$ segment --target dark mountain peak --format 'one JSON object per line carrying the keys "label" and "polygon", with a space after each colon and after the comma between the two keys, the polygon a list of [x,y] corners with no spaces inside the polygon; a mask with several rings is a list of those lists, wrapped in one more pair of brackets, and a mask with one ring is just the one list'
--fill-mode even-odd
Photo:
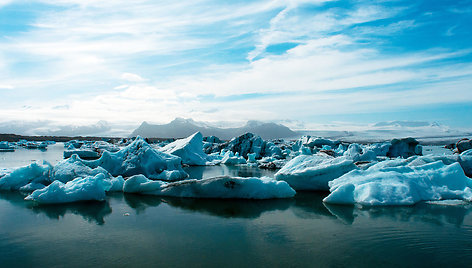
{"label": "dark mountain peak", "polygon": [[201,122],[197,122],[192,119],[176,118],[169,123],[161,125],[154,125],[143,122],[130,136],[139,136],[153,138],[181,138],[186,137],[198,131],[199,131],[205,136],[215,136],[221,139],[226,140],[236,137],[248,132],[253,133],[260,136],[264,139],[271,139],[293,137],[297,135],[298,133],[291,130],[287,127],[276,123],[269,123],[253,120],[248,121],[243,127],[231,128],[223,128],[213,127]]}

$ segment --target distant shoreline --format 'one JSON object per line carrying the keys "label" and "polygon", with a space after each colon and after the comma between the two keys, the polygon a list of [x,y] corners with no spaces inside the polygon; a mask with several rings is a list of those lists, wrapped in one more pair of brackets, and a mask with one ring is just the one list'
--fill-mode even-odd
{"label": "distant shoreline", "polygon": [[[130,137],[116,137],[94,136],[75,136],[71,137],[67,136],[52,136],[48,135],[34,136],[11,134],[0,134],[0,141],[17,142],[20,140],[35,141],[44,141],[67,142],[71,140],[107,141],[115,143],[122,139],[130,139]],[[413,137],[423,145],[446,145],[454,143],[454,144],[461,139],[468,136],[433,137]],[[365,144],[391,141],[394,138],[379,138],[367,137],[363,138],[359,137],[334,137],[326,136],[327,139],[338,140],[348,143],[356,143]],[[181,139],[186,137],[180,137],[178,138],[146,138],[152,143],[161,142],[161,141]],[[398,138],[403,138],[407,136],[397,137]],[[315,137],[320,135],[311,135]]]}
{"label": "distant shoreline", "polygon": [[[46,135],[38,136],[31,136],[12,134],[0,134],[0,141],[17,142],[21,140],[34,141],[48,141],[63,142],[67,142],[73,140],[81,140],[98,141],[102,141],[117,142],[122,139],[129,139],[129,137],[111,137],[89,136],[75,136],[71,137],[67,136],[50,136]],[[152,142],[168,140],[170,138],[149,138],[148,140]]]}

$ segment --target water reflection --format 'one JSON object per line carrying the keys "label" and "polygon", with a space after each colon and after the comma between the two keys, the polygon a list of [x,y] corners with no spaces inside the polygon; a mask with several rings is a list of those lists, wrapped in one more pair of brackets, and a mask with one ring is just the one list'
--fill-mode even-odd
{"label": "water reflection", "polygon": [[346,224],[354,224],[357,219],[367,219],[371,220],[380,219],[399,222],[420,222],[439,226],[450,224],[459,227],[463,225],[465,217],[469,214],[472,209],[470,204],[452,206],[436,205],[425,203],[419,203],[414,206],[386,207],[362,207],[325,204],[321,201],[327,194],[322,192],[299,192],[294,198],[288,199],[260,200],[234,200],[181,198],[115,193],[109,196],[109,201],[99,202],[85,202],[65,204],[40,205],[24,200],[24,195],[19,192],[0,192],[0,200],[4,200],[16,207],[25,209],[37,214],[42,214],[51,219],[59,220],[69,214],[79,215],[87,221],[100,225],[105,224],[105,218],[112,213],[111,200],[118,205],[123,203],[135,210],[135,214],[140,214],[150,207],[156,207],[163,203],[175,208],[191,212],[206,214],[222,218],[259,218],[264,212],[291,210],[296,217],[302,219],[334,219]]}
{"label": "water reflection", "polygon": [[40,205],[31,207],[34,213],[43,214],[52,219],[58,220],[68,214],[73,214],[82,216],[87,222],[94,223],[101,225],[105,224],[105,217],[112,213],[112,209],[107,201],[95,201],[91,202],[81,202],[68,204],[46,205]]}
{"label": "water reflection", "polygon": [[306,219],[320,219],[326,217],[336,219],[330,212],[323,204],[322,199],[328,194],[324,192],[306,192],[300,191],[302,192],[298,192],[294,198],[294,202],[292,206],[292,210],[295,215],[299,218]]}
{"label": "water reflection", "polygon": [[136,214],[138,214],[143,213],[146,209],[147,208],[152,207],[156,207],[160,205],[162,203],[160,197],[149,195],[142,195],[126,193],[125,195],[124,193],[124,199],[127,205],[131,208],[135,210]]}
{"label": "water reflection", "polygon": [[93,201],[64,204],[39,205],[29,201],[25,201],[22,193],[2,191],[0,194],[0,199],[7,201],[16,207],[20,207],[28,210],[36,214],[42,214],[51,219],[59,220],[68,214],[80,215],[85,220],[91,223],[95,223],[102,226],[105,222],[104,218],[113,212],[108,201]]}
{"label": "water reflection", "polygon": [[469,214],[472,208],[472,206],[468,204],[464,205],[457,205],[451,206],[430,204],[422,202],[412,206],[396,206],[374,207],[364,207],[348,206],[324,204],[329,211],[341,221],[348,224],[353,224],[356,218],[364,218],[375,219],[386,218],[392,221],[405,222],[421,222],[441,226],[447,224],[452,224],[459,227],[464,223],[465,216]]}
{"label": "water reflection", "polygon": [[189,211],[207,214],[224,218],[256,218],[260,217],[262,213],[270,211],[281,210],[286,210],[294,203],[293,199],[256,200],[238,200],[230,199],[226,200],[208,199],[178,198],[167,197],[160,199],[164,202],[173,207]]}

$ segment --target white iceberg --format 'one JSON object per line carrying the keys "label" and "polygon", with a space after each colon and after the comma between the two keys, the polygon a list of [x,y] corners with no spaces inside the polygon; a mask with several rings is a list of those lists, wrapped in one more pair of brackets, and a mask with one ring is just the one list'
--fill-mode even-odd
{"label": "white iceberg", "polygon": [[324,154],[317,154],[315,155],[300,155],[286,163],[275,175],[275,179],[285,181],[293,188],[296,190],[329,190],[328,182],[338,178],[348,172],[357,168],[353,163],[353,161],[344,157],[335,158]]}
{"label": "white iceberg", "polygon": [[459,163],[454,163],[450,165],[446,165],[442,161],[438,161],[418,166],[410,166],[406,161],[402,163],[396,160],[391,160],[396,163],[389,165],[382,162],[365,170],[355,170],[329,183],[331,193],[322,201],[329,203],[342,204],[358,204],[368,206],[393,205],[411,205],[421,201],[434,201],[450,199],[456,199],[472,201],[472,180],[466,177]]}
{"label": "white iceberg", "polygon": [[110,180],[106,178],[104,174],[99,174],[93,177],[77,178],[64,184],[59,181],[54,181],[48,186],[42,189],[36,190],[25,198],[25,200],[31,200],[40,203],[65,203],[81,201],[94,200],[100,201],[106,199],[106,192],[113,186]]}
{"label": "white iceberg", "polygon": [[258,178],[254,177],[250,178],[234,177],[225,176],[196,180],[195,179],[169,183],[160,181],[152,181],[141,175],[137,175],[132,177],[125,181],[123,192],[145,194],[163,196],[197,198],[220,198],[243,199],[262,199],[289,198],[295,196],[295,191],[285,182],[277,181],[271,178],[266,177]]}
{"label": "white iceberg", "polygon": [[170,154],[178,156],[182,159],[182,164],[202,166],[207,164],[207,156],[203,150],[203,135],[199,132],[197,132],[192,135],[184,139],[177,140],[161,148],[160,151]]}

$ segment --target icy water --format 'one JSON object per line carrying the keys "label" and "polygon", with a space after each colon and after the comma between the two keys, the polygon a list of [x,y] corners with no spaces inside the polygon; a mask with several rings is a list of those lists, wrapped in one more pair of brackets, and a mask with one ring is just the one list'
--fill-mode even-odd
{"label": "icy water", "polygon": [[[424,203],[409,207],[390,207],[361,209],[350,206],[323,205],[322,199],[327,193],[298,193],[294,199],[257,201],[180,199],[124,194],[113,194],[104,202],[90,202],[62,205],[37,206],[23,200],[23,194],[9,192],[0,192],[0,267],[51,267],[123,267],[312,267],[469,267],[472,260],[472,206],[467,204],[456,206],[432,205]],[[218,167],[187,168],[192,177],[198,178],[224,174],[243,176],[272,176],[271,172],[252,168]],[[52,159],[61,154],[59,150],[48,150],[42,159]],[[11,160],[1,160],[0,167]],[[16,161],[23,163],[20,157]]]}

